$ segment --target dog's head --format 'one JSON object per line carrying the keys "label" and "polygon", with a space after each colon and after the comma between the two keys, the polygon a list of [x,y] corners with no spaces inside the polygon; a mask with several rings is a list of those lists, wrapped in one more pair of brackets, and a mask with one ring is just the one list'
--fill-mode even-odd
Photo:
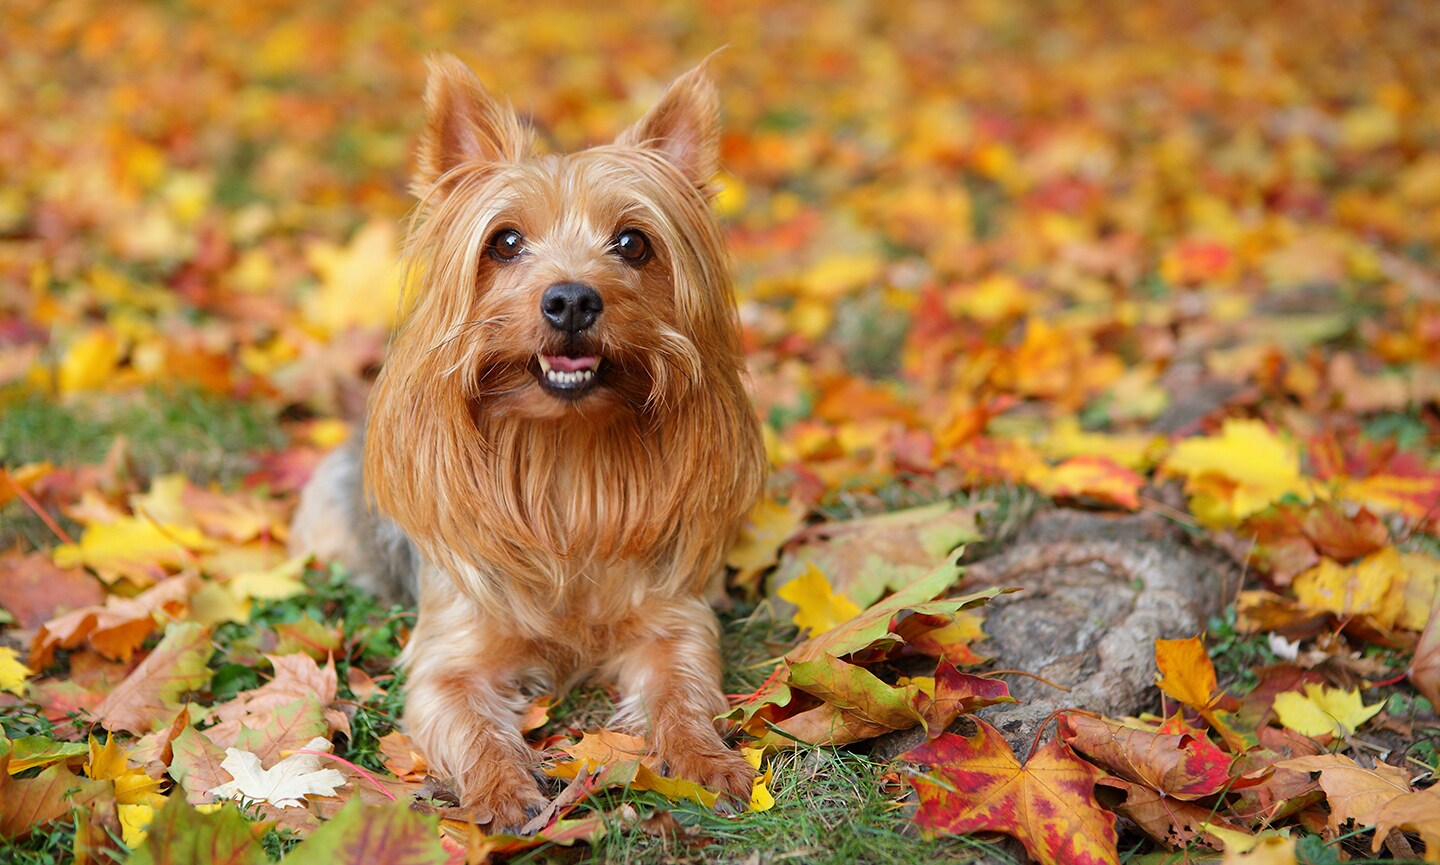
{"label": "dog's head", "polygon": [[709,207],[718,146],[718,98],[702,66],[675,80],[648,114],[611,144],[565,155],[536,155],[531,134],[511,108],[492,97],[464,64],[452,56],[431,60],[426,97],[428,116],[414,184],[421,201],[408,251],[421,288],[389,362],[424,369],[422,386],[454,386],[483,411],[517,418],[562,419],[575,414],[598,423],[614,412],[657,411],[677,404],[689,389],[704,386],[710,364],[738,364],[739,350],[722,237]]}
{"label": "dog's head", "polygon": [[566,155],[536,154],[529,131],[510,108],[491,97],[462,62],[443,57],[432,62],[426,97],[428,116],[415,183],[420,202],[407,246],[416,294],[372,395],[365,447],[365,483],[374,503],[478,599],[486,590],[483,575],[502,572],[521,582],[548,578],[552,588],[593,561],[667,561],[675,580],[702,579],[714,570],[726,542],[757,496],[764,465],[758,427],[741,381],[742,355],[722,236],[710,207],[717,159],[717,96],[702,67],[676,79],[647,114],[613,143]]}

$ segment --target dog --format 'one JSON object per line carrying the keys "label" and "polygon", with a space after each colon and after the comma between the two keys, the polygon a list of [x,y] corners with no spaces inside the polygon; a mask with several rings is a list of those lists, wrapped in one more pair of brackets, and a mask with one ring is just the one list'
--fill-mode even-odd
{"label": "dog", "polygon": [[619,689],[616,726],[641,731],[670,773],[717,791],[731,808],[749,801],[755,770],[723,741],[715,718],[724,711],[717,620],[707,600],[723,582],[723,557],[762,491],[766,463],[759,423],[742,381],[743,358],[725,244],[712,210],[719,153],[719,98],[703,63],[674,81],[645,116],[611,143],[564,155],[536,154],[532,133],[512,109],[490,95],[463,61],[446,55],[429,60],[426,127],[420,143],[413,189],[420,200],[406,246],[419,288],[371,393],[363,438],[326,457],[303,493],[292,534],[296,549],[343,562],[372,592],[398,599],[407,580],[418,585],[418,621],[400,660],[408,672],[403,724],[436,774],[447,778],[477,822],[513,829],[545,804],[518,721],[531,698],[592,678]]}

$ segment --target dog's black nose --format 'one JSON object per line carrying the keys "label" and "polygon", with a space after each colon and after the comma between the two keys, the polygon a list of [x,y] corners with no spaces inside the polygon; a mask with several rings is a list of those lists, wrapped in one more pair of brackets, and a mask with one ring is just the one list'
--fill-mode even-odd
{"label": "dog's black nose", "polygon": [[541,300],[541,312],[552,326],[570,334],[576,334],[593,325],[603,308],[603,302],[599,294],[591,287],[582,283],[566,282],[550,286],[544,293]]}

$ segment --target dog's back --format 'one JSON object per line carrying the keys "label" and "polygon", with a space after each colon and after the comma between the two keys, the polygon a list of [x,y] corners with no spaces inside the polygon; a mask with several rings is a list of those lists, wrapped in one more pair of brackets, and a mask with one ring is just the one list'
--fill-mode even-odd
{"label": "dog's back", "polygon": [[363,435],[343,445],[324,458],[303,490],[290,532],[289,548],[292,555],[310,555],[323,562],[338,562],[350,572],[354,583],[386,602],[414,605],[417,595],[417,578],[420,561],[418,552],[398,525],[378,513],[364,494],[362,472]]}

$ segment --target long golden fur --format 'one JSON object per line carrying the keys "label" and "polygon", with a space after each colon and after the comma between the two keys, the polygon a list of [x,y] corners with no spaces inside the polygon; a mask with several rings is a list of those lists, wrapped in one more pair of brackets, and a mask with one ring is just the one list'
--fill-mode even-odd
{"label": "long golden fur", "polygon": [[[372,398],[363,454],[366,492],[421,552],[419,620],[403,658],[409,672],[405,724],[421,750],[481,820],[512,827],[543,801],[517,721],[530,692],[562,689],[588,675],[616,684],[622,695],[617,722],[648,729],[651,743],[671,771],[745,801],[754,772],[719,736],[713,718],[723,710],[716,621],[703,596],[722,574],[722,555],[761,491],[764,461],[758,424],[741,382],[742,356],[723,240],[710,208],[718,145],[718,98],[701,66],[676,80],[643,119],[611,144],[567,155],[534,155],[530,135],[511,109],[493,99],[458,59],[432,60],[416,190],[422,202],[407,250],[422,286],[390,352]],[[547,287],[583,283],[604,299],[592,326],[575,334],[548,323],[540,308]],[[538,357],[597,357],[596,385],[574,399],[558,396],[542,384]],[[652,256],[639,265],[618,255],[617,236],[628,228],[648,237]],[[524,254],[501,261],[489,245],[506,228],[524,235]]]}

